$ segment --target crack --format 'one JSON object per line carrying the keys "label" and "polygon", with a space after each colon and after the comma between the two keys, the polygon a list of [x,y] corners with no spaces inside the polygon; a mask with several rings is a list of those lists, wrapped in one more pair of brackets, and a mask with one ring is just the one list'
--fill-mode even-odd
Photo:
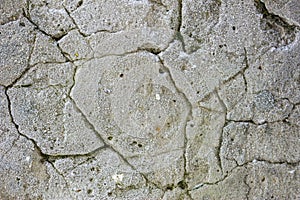
{"label": "crack", "polygon": [[20,132],[19,127],[20,126],[16,123],[12,114],[12,106],[8,93],[7,94],[8,88],[5,89],[5,93],[8,103],[8,109],[11,121],[14,125],[19,135],[22,136],[27,139],[27,140],[32,142],[35,148],[36,149],[37,149],[39,156],[43,158],[43,159],[47,161],[49,157],[49,155],[43,153],[42,151],[35,141],[31,138],[30,138],[26,135]]}
{"label": "crack", "polygon": [[193,116],[192,115],[192,108],[193,108],[192,104],[189,100],[185,93],[180,89],[173,78],[171,73],[168,67],[166,67],[162,58],[158,55],[157,56],[158,58],[164,71],[165,71],[168,73],[170,80],[175,88],[178,94],[181,94],[185,100],[185,101],[187,105],[188,109],[187,115],[184,122],[184,130],[183,128],[184,142],[183,156],[184,164],[184,175],[183,179],[184,179],[180,185],[182,185],[182,189],[186,190],[187,195],[190,196],[187,190],[187,184],[186,182],[188,173],[187,164],[188,160],[187,155],[187,141],[188,143],[187,134],[187,130],[188,122],[192,120]]}
{"label": "crack", "polygon": [[244,181],[243,179],[245,185],[246,185],[248,189],[246,195],[246,199],[249,200],[249,197],[251,189],[250,185],[247,183],[247,179],[249,175],[248,174],[244,177]]}
{"label": "crack", "polygon": [[106,145],[102,146],[90,152],[83,154],[62,154],[52,155],[44,153],[38,145],[35,140],[22,133],[19,129],[19,125],[16,123],[12,114],[12,106],[8,93],[7,94],[8,88],[5,89],[5,93],[8,103],[8,108],[9,114],[11,121],[14,125],[17,131],[19,136],[18,137],[22,136],[33,143],[35,148],[36,149],[37,149],[39,156],[42,157],[43,160],[51,162],[50,161],[52,160],[69,157],[81,157],[88,156],[107,147]]}
{"label": "crack", "polygon": [[186,52],[185,43],[182,35],[180,29],[181,31],[182,23],[182,15],[183,5],[182,0],[178,0],[178,24],[177,26],[174,40],[170,43],[172,43],[175,39],[176,38],[181,42],[183,51]]}
{"label": "crack", "polygon": [[33,66],[30,65],[31,56],[32,56],[34,49],[34,48],[36,41],[36,34],[34,34],[34,38],[32,46],[30,50],[28,51],[30,51],[29,54],[27,61],[27,66],[23,72],[11,83],[6,87],[6,89],[9,88],[13,87],[13,85],[15,85],[19,80],[23,78],[26,73],[27,75],[27,73]]}
{"label": "crack", "polygon": [[23,15],[37,30],[44,35],[49,37],[54,41],[55,41],[56,46],[60,51],[62,55],[65,59],[66,61],[64,62],[72,62],[69,58],[67,54],[62,50],[58,43],[58,41],[66,35],[68,34],[66,33],[61,36],[57,38],[49,34],[41,29],[40,28],[31,18],[29,10],[29,1],[27,1],[27,12],[23,8]]}
{"label": "crack", "polygon": [[46,162],[50,164],[57,174],[61,176],[63,179],[68,190],[69,195],[74,199],[75,199],[71,192],[70,186],[67,180],[66,181],[66,177],[57,169],[52,161],[46,160]]}
{"label": "crack", "polygon": [[216,149],[216,155],[218,163],[219,168],[220,167],[222,174],[224,173],[223,170],[222,160],[221,151],[223,141],[223,137],[224,133],[223,134],[224,128],[226,125],[226,121],[227,111],[228,111],[227,107],[224,102],[221,98],[220,95],[219,95],[217,90],[215,90],[215,93],[221,105],[225,116],[224,117],[224,121],[225,121],[222,129],[220,137],[219,136],[218,147]]}
{"label": "crack", "polygon": [[244,165],[238,165],[236,166],[229,171],[229,172],[224,175],[224,177],[214,182],[205,182],[196,184],[192,189],[189,190],[192,191],[193,191],[201,188],[205,186],[217,185],[222,182],[224,181],[232,175],[234,174],[233,171],[239,168],[244,167]]}
{"label": "crack", "polygon": [[258,12],[262,14],[263,14],[263,18],[265,18],[273,22],[275,26],[281,26],[285,29],[295,29],[295,27],[299,27],[297,25],[288,23],[288,20],[287,20],[283,17],[275,14],[269,11],[266,6],[263,0],[254,0],[254,4],[257,9]]}
{"label": "crack", "polygon": [[250,67],[249,62],[248,55],[246,47],[244,47],[244,52],[245,56],[244,60],[246,67],[243,69],[242,69],[241,73],[244,81],[245,87],[245,93],[249,92],[248,91],[248,83],[246,78],[245,75],[246,70],[249,69],[249,65]]}
{"label": "crack", "polygon": [[[69,88],[69,90],[67,96],[70,97],[71,97],[71,94],[73,89],[75,85],[76,79],[75,78],[77,73],[78,67],[78,66],[74,64],[75,68],[74,67],[74,72],[72,78],[73,83],[72,84]],[[75,104],[75,102],[73,102],[73,105],[75,105],[75,108],[78,109],[78,108]]]}
{"label": "crack", "polygon": [[[253,159],[253,160],[245,162],[245,163],[239,165],[238,163],[235,167],[234,167],[227,173],[226,174],[223,178],[217,181],[213,182],[204,182],[196,184],[193,188],[188,191],[191,191],[196,190],[201,188],[205,186],[208,186],[217,185],[220,183],[221,183],[227,179],[234,174],[233,171],[240,168],[246,168],[248,165],[253,164],[260,162],[262,163],[266,163],[270,165],[286,165],[296,167],[300,164],[300,161],[294,162],[289,162],[285,161],[275,162],[262,159]],[[246,184],[247,186],[249,185],[247,184]],[[248,194],[250,192],[249,190]],[[245,177],[244,178],[245,180]]]}
{"label": "crack", "polygon": [[150,181],[149,180],[146,175],[137,170],[124,156],[124,155],[117,151],[114,147],[107,143],[105,141],[102,137],[100,133],[98,132],[93,124],[94,123],[91,123],[85,115],[77,105],[74,99],[70,96],[68,96],[73,104],[75,108],[82,116],[84,120],[96,134],[100,140],[104,143],[104,147],[100,148],[102,149],[105,148],[109,148],[110,149],[118,155],[121,159],[122,160],[132,169],[140,174],[146,181],[147,185],[150,185],[150,183],[159,189],[161,189],[158,185]]}
{"label": "crack", "polygon": [[[79,33],[81,35],[84,37],[90,36],[86,34],[85,34],[82,32],[81,31],[78,25],[75,20],[71,15],[71,14],[62,3],[62,6],[68,15],[72,22],[75,26],[75,28]],[[74,30],[73,28],[72,30]]]}
{"label": "crack", "polygon": [[264,159],[256,158],[252,160],[247,162],[244,164],[243,165],[251,163],[255,163],[260,162],[266,163],[270,165],[286,165],[295,167],[299,165],[300,163],[300,159],[299,161],[291,162],[283,160],[281,161],[271,161]]}
{"label": "crack", "polygon": [[[235,79],[238,75],[242,75],[245,82],[245,84],[247,89],[247,81],[245,75],[244,75],[246,70],[249,68],[249,62],[248,55],[246,47],[244,47],[244,59],[243,63],[245,64],[245,68],[244,66],[242,69],[232,76],[223,81],[222,82],[220,85],[223,85]],[[242,53],[241,57],[243,55]]]}

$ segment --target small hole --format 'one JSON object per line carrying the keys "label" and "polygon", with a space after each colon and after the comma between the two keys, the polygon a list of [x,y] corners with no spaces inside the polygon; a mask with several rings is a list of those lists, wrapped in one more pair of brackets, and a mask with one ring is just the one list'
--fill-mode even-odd
{"label": "small hole", "polygon": [[187,68],[184,64],[182,67],[181,65],[181,70],[183,71],[187,70]]}
{"label": "small hole", "polygon": [[122,78],[124,75],[125,74],[120,74],[120,78]]}
{"label": "small hole", "polygon": [[234,26],[232,26],[232,30],[236,30],[236,27]]}
{"label": "small hole", "polygon": [[167,185],[166,190],[173,190],[173,187],[175,186],[171,185]]}
{"label": "small hole", "polygon": [[20,26],[23,26],[24,28],[25,24],[24,22],[20,22]]}
{"label": "small hole", "polygon": [[197,94],[200,94],[200,91],[197,91]]}
{"label": "small hole", "polygon": [[93,180],[93,178],[90,178],[89,181],[92,182]]}
{"label": "small hole", "polygon": [[272,194],[271,198],[273,199],[274,197]]}
{"label": "small hole", "polygon": [[108,192],[107,194],[108,196],[112,196],[112,192]]}
{"label": "small hole", "polygon": [[77,8],[81,6],[83,3],[83,1],[82,0],[78,2],[77,7]]}
{"label": "small hole", "polygon": [[142,144],[138,144],[138,147],[142,148],[140,147],[144,146]]}
{"label": "small hole", "polygon": [[264,182],[265,181],[265,177],[263,177],[261,181]]}
{"label": "small hole", "polygon": [[160,68],[159,71],[160,74],[163,74],[164,72],[164,70]]}
{"label": "small hole", "polygon": [[262,70],[262,67],[260,66],[257,68],[260,70]]}
{"label": "small hole", "polygon": [[234,140],[234,138],[231,138],[232,143]]}
{"label": "small hole", "polygon": [[92,192],[91,188],[90,190],[89,188],[87,191],[88,194],[91,194]]}
{"label": "small hole", "polygon": [[174,103],[176,103],[176,100],[173,100]]}
{"label": "small hole", "polygon": [[177,185],[182,189],[188,188],[187,187],[187,183],[184,181],[180,181],[180,183],[179,181]]}
{"label": "small hole", "polygon": [[111,136],[110,136],[106,139],[111,140],[114,138]]}

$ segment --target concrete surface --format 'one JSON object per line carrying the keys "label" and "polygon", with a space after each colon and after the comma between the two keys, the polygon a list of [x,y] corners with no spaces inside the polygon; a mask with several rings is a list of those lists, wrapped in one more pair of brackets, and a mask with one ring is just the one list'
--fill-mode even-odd
{"label": "concrete surface", "polygon": [[300,21],[300,1],[294,0],[67,0],[0,0],[0,176],[0,200],[28,199],[63,200],[71,199],[186,200],[300,199]]}

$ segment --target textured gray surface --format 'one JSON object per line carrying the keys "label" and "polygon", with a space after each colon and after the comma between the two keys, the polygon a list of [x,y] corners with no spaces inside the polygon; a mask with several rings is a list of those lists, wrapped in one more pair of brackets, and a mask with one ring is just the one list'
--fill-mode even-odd
{"label": "textured gray surface", "polygon": [[49,200],[82,199],[190,200],[219,199],[229,200],[252,199],[300,199],[300,129],[300,2],[296,0],[126,0],[119,1],[113,0],[0,0],[0,199],[42,199]]}

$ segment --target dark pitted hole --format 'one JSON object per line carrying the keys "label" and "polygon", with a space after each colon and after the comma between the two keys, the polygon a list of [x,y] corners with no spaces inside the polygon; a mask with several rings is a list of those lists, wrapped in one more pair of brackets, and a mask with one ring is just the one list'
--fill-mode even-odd
{"label": "dark pitted hole", "polygon": [[197,94],[200,94],[200,91],[197,91]]}
{"label": "dark pitted hole", "polygon": [[77,5],[77,8],[81,6],[83,3],[83,2],[84,1],[80,0]]}
{"label": "dark pitted hole", "polygon": [[112,196],[112,192],[108,192],[107,194],[108,196]]}
{"label": "dark pitted hole", "polygon": [[261,181],[264,182],[265,181],[265,177],[263,177]]}
{"label": "dark pitted hole", "polygon": [[89,181],[92,182],[93,180],[93,178],[90,178]]}
{"label": "dark pitted hole", "polygon": [[259,66],[258,69],[261,70],[262,70],[262,66]]}
{"label": "dark pitted hole", "polygon": [[176,103],[176,100],[173,100],[174,103]]}
{"label": "dark pitted hole", "polygon": [[138,148],[139,146],[140,148],[144,146],[142,144],[138,144]]}
{"label": "dark pitted hole", "polygon": [[174,189],[174,185],[173,184],[171,185],[167,185],[166,190],[173,190]]}
{"label": "dark pitted hole", "polygon": [[23,27],[25,27],[25,23],[24,22],[20,22],[19,25]]}
{"label": "dark pitted hole", "polygon": [[232,30],[236,30],[236,27],[234,26],[232,26]]}
{"label": "dark pitted hole", "polygon": [[177,185],[182,189],[186,189],[187,187],[187,183],[184,181],[180,181],[180,183],[179,181]]}
{"label": "dark pitted hole", "polygon": [[120,74],[120,78],[123,78],[124,74],[122,74],[124,73]]}
{"label": "dark pitted hole", "polygon": [[87,191],[88,194],[91,194],[92,192],[91,188],[90,190],[89,188]]}
{"label": "dark pitted hole", "polygon": [[106,139],[111,140],[114,138],[111,136],[110,136]]}

